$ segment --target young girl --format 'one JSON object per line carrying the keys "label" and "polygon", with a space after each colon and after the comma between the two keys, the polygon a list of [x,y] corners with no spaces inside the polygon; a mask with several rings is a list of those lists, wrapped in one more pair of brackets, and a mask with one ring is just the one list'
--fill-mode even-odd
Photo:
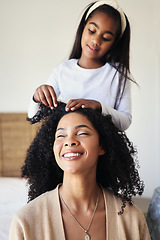
{"label": "young girl", "polygon": [[38,122],[44,116],[48,116],[36,136],[28,150],[27,156],[22,171],[23,176],[28,178],[29,188],[29,203],[17,212],[14,216],[11,224],[9,240],[69,240],[73,239],[80,240],[91,240],[95,239],[100,240],[148,240],[150,239],[147,227],[143,213],[132,202],[132,196],[141,195],[144,187],[143,183],[140,179],[134,160],[136,156],[136,151],[124,132],[120,132],[114,125],[111,120],[110,115],[104,116],[100,113],[91,109],[84,109],[80,108],[74,111],[65,112],[65,104],[59,104],[58,107],[52,110],[47,107],[43,107],[42,112],[35,117]]}
{"label": "young girl", "polygon": [[85,108],[90,108],[112,115],[112,119],[115,125],[122,131],[126,130],[131,123],[132,118],[131,113],[130,79],[129,58],[130,28],[128,20],[116,1],[107,0],[91,3],[84,13],[80,22],[73,47],[70,55],[69,60],[63,62],[54,69],[50,77],[45,85],[41,85],[35,92],[29,107],[28,114],[29,118],[33,117],[38,110],[40,102],[52,108],[57,106],[57,99],[67,103],[66,111],[72,110],[73,111],[80,107]]}

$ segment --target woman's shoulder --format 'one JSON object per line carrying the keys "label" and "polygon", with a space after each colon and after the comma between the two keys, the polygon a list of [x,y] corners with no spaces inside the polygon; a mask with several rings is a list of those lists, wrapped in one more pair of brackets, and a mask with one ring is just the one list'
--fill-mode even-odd
{"label": "woman's shoulder", "polygon": [[113,191],[109,189],[103,189],[105,198],[106,207],[106,211],[108,216],[108,220],[110,224],[111,229],[112,228],[112,224],[114,221],[114,225],[121,226],[119,229],[120,239],[144,239],[149,240],[150,238],[148,229],[144,214],[143,213],[135,204],[131,205],[127,202],[123,214],[119,214],[117,213],[121,211],[122,204],[123,205],[122,201],[120,197],[114,195]]}
{"label": "woman's shoulder", "polygon": [[[122,204],[122,200],[120,196],[115,196],[112,190],[110,189],[104,189],[104,192],[106,199],[107,204],[111,205],[111,203],[114,207],[116,211],[120,211],[123,203]],[[132,215],[142,218],[140,217],[144,218],[144,215],[141,209],[133,203],[131,206],[127,201],[126,203],[126,207],[124,208],[124,212],[127,216],[129,212],[130,215]]]}
{"label": "woman's shoulder", "polygon": [[15,215],[18,217],[27,216],[27,215],[29,216],[33,215],[33,211],[35,216],[41,214],[42,210],[43,209],[47,209],[48,204],[50,201],[51,198],[54,202],[54,199],[56,199],[57,191],[57,189],[55,189],[44,193],[32,200],[24,206],[17,211]]}

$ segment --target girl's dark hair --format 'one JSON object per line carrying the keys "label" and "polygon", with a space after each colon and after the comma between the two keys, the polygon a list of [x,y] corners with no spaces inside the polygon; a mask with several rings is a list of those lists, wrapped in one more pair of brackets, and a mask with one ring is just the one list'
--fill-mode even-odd
{"label": "girl's dark hair", "polygon": [[[123,213],[126,203],[132,204],[132,197],[136,195],[141,195],[144,189],[144,185],[139,176],[136,166],[136,155],[137,151],[127,137],[124,132],[120,132],[113,124],[110,115],[103,115],[100,113],[91,109],[83,109],[81,108],[73,112],[82,114],[86,116],[98,133],[100,144],[106,153],[99,157],[97,168],[97,183],[106,188],[112,188],[114,195],[121,197],[123,204],[119,213]],[[53,147],[56,129],[59,121],[64,115],[72,113],[65,111],[65,104],[60,102],[58,107],[52,110],[42,104],[40,110],[35,117],[29,120],[33,123],[41,121],[43,119],[42,125],[30,146],[27,152],[25,162],[22,168],[22,177],[28,178],[29,190],[28,196],[30,201],[45,192],[56,188],[57,185],[63,181],[63,172],[57,164],[55,158],[53,151]]]}
{"label": "girl's dark hair", "polygon": [[132,81],[135,82],[131,77],[130,74],[130,65],[129,60],[130,58],[129,54],[130,50],[130,25],[127,17],[125,14],[126,22],[126,28],[124,32],[121,37],[121,19],[120,14],[117,10],[110,6],[106,4],[102,5],[97,8],[89,15],[87,19],[86,18],[87,13],[90,8],[95,2],[88,5],[88,6],[84,13],[82,17],[79,25],[77,31],[74,43],[69,58],[70,59],[74,58],[79,59],[81,56],[82,51],[81,44],[81,40],[83,31],[85,26],[88,21],[94,14],[95,13],[99,12],[103,12],[105,13],[114,19],[114,20],[119,22],[119,24],[115,41],[113,45],[109,51],[104,56],[102,60],[104,64],[107,62],[117,70],[114,76],[112,81],[114,81],[115,76],[119,73],[119,87],[117,91],[117,96],[115,104],[115,106],[113,107],[117,108],[123,95],[127,79]]}

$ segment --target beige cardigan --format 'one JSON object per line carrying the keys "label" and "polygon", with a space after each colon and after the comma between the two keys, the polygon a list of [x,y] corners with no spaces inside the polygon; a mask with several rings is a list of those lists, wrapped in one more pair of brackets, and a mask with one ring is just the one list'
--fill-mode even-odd
{"label": "beige cardigan", "polygon": [[[56,189],[49,192],[47,192],[33,200],[17,212],[13,217],[10,229],[9,240],[65,240],[65,236],[62,219],[59,199],[58,192],[58,186]],[[106,209],[106,225],[107,227],[106,240],[148,240],[150,239],[148,230],[146,222],[143,214],[140,209],[133,205],[134,206],[127,205],[123,214],[118,216],[118,212],[122,205],[121,200],[113,195],[112,191],[103,189],[104,196]]]}

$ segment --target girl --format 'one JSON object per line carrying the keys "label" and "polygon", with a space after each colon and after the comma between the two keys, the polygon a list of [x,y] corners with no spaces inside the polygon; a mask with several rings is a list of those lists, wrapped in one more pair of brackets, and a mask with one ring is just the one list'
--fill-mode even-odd
{"label": "girl", "polygon": [[85,108],[90,108],[112,115],[112,119],[116,126],[122,131],[126,130],[131,123],[132,118],[131,113],[130,79],[129,58],[130,28],[128,20],[116,1],[105,0],[107,1],[100,1],[90,4],[83,15],[78,28],[73,48],[70,55],[69,60],[62,62],[59,66],[55,68],[46,84],[37,88],[29,107],[28,114],[29,118],[33,117],[38,110],[40,102],[52,108],[57,106],[57,98],[66,103],[67,102],[66,111],[72,110],[73,111],[80,107]]}
{"label": "girl", "polygon": [[150,239],[143,213],[137,207],[132,204],[132,197],[137,194],[141,195],[143,191],[144,186],[140,179],[136,169],[134,159],[136,152],[131,143],[123,132],[119,132],[112,122],[109,115],[105,116],[98,112],[91,109],[84,109],[80,108],[74,111],[65,112],[65,104],[59,104],[59,106],[53,110],[47,107],[43,107],[42,112],[35,117],[38,122],[44,115],[48,117],[37,134],[28,151],[25,163],[22,169],[22,175],[28,178],[29,188],[29,203],[17,212],[13,218],[10,231],[10,240],[69,240],[73,239],[80,240],[98,239],[103,240],[145,240]]}

